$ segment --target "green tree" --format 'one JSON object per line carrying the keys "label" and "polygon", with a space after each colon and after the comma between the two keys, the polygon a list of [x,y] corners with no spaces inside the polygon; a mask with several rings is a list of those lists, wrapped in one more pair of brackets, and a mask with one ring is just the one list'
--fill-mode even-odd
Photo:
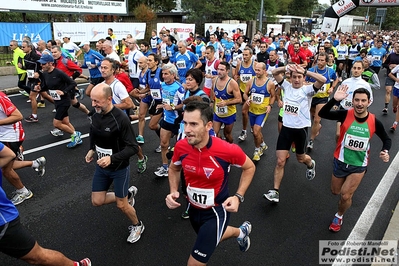
{"label": "green tree", "polygon": [[144,39],[146,40],[150,38],[151,36],[151,22],[155,20],[156,20],[156,13],[149,7],[144,4],[141,4],[134,9],[134,14],[137,19],[141,22],[145,22],[146,24],[146,35]]}
{"label": "green tree", "polygon": [[318,5],[318,1],[316,0],[294,0],[289,4],[289,8],[288,11],[290,15],[301,16],[306,17],[310,17],[312,13],[313,7]]}
{"label": "green tree", "polygon": [[133,13],[136,8],[141,4],[143,4],[147,6],[151,9],[156,12],[169,12],[175,8],[176,4],[175,0],[140,0],[136,1],[130,0],[128,2],[128,9],[130,14]]}

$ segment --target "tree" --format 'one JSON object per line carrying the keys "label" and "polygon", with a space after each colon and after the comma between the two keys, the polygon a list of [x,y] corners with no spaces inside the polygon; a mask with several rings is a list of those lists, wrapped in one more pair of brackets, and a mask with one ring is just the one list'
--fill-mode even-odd
{"label": "tree", "polygon": [[155,12],[169,12],[175,8],[176,4],[175,0],[139,0],[135,1],[131,0],[129,1],[128,2],[128,6],[129,14],[132,10],[134,13],[134,11],[139,5],[143,4],[145,5]]}
{"label": "tree", "polygon": [[145,22],[146,24],[146,34],[145,39],[149,39],[151,36],[151,22],[155,20],[156,20],[156,13],[149,7],[144,4],[141,4],[134,9],[134,14],[136,18],[137,19],[141,22]]}
{"label": "tree", "polygon": [[293,0],[289,5],[289,7],[288,11],[290,15],[293,15],[306,17],[310,17],[312,12],[313,7],[318,5],[318,1],[316,0]]}

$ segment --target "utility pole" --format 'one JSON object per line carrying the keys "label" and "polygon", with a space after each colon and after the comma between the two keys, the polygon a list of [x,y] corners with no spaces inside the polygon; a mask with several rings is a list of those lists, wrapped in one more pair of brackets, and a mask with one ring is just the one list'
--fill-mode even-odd
{"label": "utility pole", "polygon": [[260,13],[259,24],[259,29],[263,34],[263,25],[262,27],[263,20],[264,4],[264,0],[261,0],[261,5],[259,15]]}

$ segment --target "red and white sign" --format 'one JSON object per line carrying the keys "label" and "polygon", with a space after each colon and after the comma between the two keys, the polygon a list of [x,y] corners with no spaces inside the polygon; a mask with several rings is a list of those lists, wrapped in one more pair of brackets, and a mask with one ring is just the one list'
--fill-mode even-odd
{"label": "red and white sign", "polygon": [[189,33],[192,32],[195,34],[195,24],[172,23],[171,23],[157,23],[157,33],[158,33],[162,30],[170,30],[171,33],[173,33],[175,29],[177,29],[177,33],[179,37],[180,40],[185,40],[189,37]]}
{"label": "red and white sign", "polygon": [[336,14],[340,17],[341,17],[346,14],[352,10],[356,8],[355,2],[354,4],[351,0],[340,0],[339,2],[335,3],[332,7]]}

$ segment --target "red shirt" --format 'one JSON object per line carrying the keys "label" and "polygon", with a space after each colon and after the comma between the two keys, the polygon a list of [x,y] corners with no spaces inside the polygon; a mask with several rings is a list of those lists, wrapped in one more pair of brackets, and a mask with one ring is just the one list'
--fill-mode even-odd
{"label": "red shirt", "polygon": [[119,72],[121,73],[115,74],[115,78],[116,78],[125,86],[128,93],[130,93],[133,89],[133,85],[130,80],[129,76],[124,72]]}
{"label": "red shirt", "polygon": [[313,57],[313,53],[309,50],[311,49],[306,48],[308,49],[304,49],[302,46],[300,49],[301,52],[305,54],[307,62],[311,61],[309,60]]}
{"label": "red shirt", "polygon": [[297,54],[294,50],[292,53],[289,53],[291,61],[292,62],[298,64],[302,64],[307,61],[306,55],[300,50],[299,51]]}
{"label": "red shirt", "polygon": [[55,68],[59,69],[65,73],[70,77],[77,71],[77,72],[82,73],[82,69],[76,64],[70,60],[65,58],[62,55],[59,59],[55,60]]}

